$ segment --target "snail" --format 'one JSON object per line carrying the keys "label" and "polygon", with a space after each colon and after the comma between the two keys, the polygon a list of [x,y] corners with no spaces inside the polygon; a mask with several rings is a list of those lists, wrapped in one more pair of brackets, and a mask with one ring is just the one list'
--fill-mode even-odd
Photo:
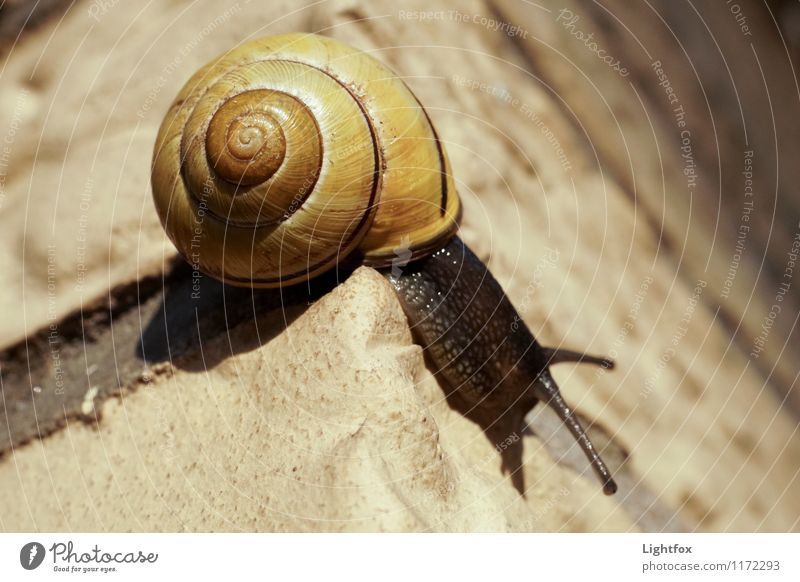
{"label": "snail", "polygon": [[520,420],[540,401],[557,412],[580,446],[608,495],[616,491],[617,485],[551,376],[549,365],[561,362],[585,362],[612,368],[612,360],[539,345],[491,273],[457,235],[461,207],[447,154],[425,109],[404,82],[374,57],[329,38],[308,34],[288,34],[259,39],[240,45],[197,71],[179,93],[158,130],[152,168],[152,187],[156,210],[169,238],[183,257],[202,272],[235,286],[278,287],[306,281],[346,263],[364,264],[382,271],[396,291],[415,336],[462,410],[498,417],[510,411]]}

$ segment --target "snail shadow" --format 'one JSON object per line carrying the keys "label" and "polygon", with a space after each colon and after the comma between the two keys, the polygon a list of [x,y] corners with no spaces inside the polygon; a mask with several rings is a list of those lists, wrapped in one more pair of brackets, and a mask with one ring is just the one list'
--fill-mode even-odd
{"label": "snail shadow", "polygon": [[[478,425],[489,442],[499,454],[501,459],[501,473],[509,476],[512,485],[522,497],[526,498],[526,486],[523,468],[523,446],[522,433],[532,431],[525,423],[525,413],[521,413],[519,409],[508,410],[499,414],[489,407],[476,406],[468,404],[458,396],[458,390],[454,389],[441,377],[439,383],[443,390],[449,407],[471,421]],[[435,370],[427,360],[426,355],[426,363],[431,371]]]}
{"label": "snail shadow", "polygon": [[[231,356],[257,349],[281,333],[317,299],[329,291],[337,283],[330,277],[320,277],[313,285],[300,284],[278,289],[255,289],[230,286],[206,276],[198,276],[186,265],[180,265],[165,281],[159,301],[142,315],[147,318],[134,355],[148,366],[168,362],[180,369],[197,372],[212,368]],[[244,333],[229,333],[240,326],[245,326]]]}

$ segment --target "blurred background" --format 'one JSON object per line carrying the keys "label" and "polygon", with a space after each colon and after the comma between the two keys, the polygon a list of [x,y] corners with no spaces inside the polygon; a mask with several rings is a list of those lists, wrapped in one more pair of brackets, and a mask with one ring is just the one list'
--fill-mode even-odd
{"label": "blurred background", "polygon": [[[270,2],[206,0],[132,3],[113,0],[9,0],[0,5],[0,254],[4,285],[0,295],[0,360],[3,396],[0,426],[0,479],[9,507],[0,511],[0,528],[15,529],[272,529],[270,518],[240,522],[242,506],[227,479],[204,491],[189,473],[160,485],[151,475],[171,472],[149,460],[147,440],[120,410],[96,420],[103,402],[158,374],[197,375],[237,352],[222,340],[194,370],[168,363],[176,356],[195,357],[192,337],[169,337],[143,355],[140,340],[170,301],[163,289],[187,277],[162,231],[151,201],[149,174],[155,133],[176,92],[198,67],[239,43],[268,34],[297,31],[325,34],[369,52],[402,76],[427,108],[446,146],[465,208],[461,235],[488,264],[541,342],[612,355],[619,364],[614,374],[576,368],[556,371],[559,383],[617,462],[623,488],[612,502],[624,517],[616,521],[590,513],[564,529],[624,529],[710,531],[797,531],[800,527],[800,411],[798,333],[800,270],[800,88],[796,68],[800,47],[800,1],[555,0]],[[97,498],[111,481],[116,497],[139,487],[152,487],[157,498],[167,486],[207,503],[222,490],[234,498],[211,519],[196,514],[187,500],[173,522],[130,502],[124,517],[113,520],[114,502]],[[84,455],[64,430],[88,418],[94,429],[77,429],[87,445],[123,431],[128,438]],[[147,420],[159,439],[174,438],[174,419],[189,414],[178,403],[161,418]],[[566,497],[569,513],[542,522],[534,528],[559,529],[589,503],[582,493]],[[232,322],[220,313],[205,316],[205,340],[225,335]],[[565,467],[584,467],[558,448],[556,438],[545,447]],[[234,316],[233,324],[251,314],[252,297],[245,293]],[[209,312],[219,308],[222,287],[209,287]],[[286,529],[326,529],[329,525],[287,521]],[[477,518],[475,529],[505,528]],[[366,519],[361,529],[383,528]]]}

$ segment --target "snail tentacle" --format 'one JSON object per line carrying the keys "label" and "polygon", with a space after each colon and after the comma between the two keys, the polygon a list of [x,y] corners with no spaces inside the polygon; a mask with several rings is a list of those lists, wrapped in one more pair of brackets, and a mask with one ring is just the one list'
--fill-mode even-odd
{"label": "snail tentacle", "polygon": [[590,462],[592,468],[603,485],[603,491],[607,496],[616,493],[618,487],[610,472],[587,435],[579,420],[564,400],[557,384],[547,368],[544,368],[539,374],[532,384],[531,389],[538,399],[556,412],[567,427]]}
{"label": "snail tentacle", "polygon": [[592,355],[581,352],[560,348],[543,347],[542,350],[550,365],[568,362],[591,364],[599,366],[608,369],[614,369],[615,365],[615,361],[607,357]]}

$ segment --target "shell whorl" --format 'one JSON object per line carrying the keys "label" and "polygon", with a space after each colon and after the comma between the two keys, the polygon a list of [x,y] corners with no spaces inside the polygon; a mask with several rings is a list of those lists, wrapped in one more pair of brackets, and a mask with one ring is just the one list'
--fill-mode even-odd
{"label": "shell whorl", "polygon": [[[248,186],[259,184],[271,178],[283,164],[286,152],[286,137],[281,126],[292,114],[286,115],[280,105],[282,101],[291,103],[292,99],[287,95],[268,91],[251,91],[231,98],[217,110],[210,122],[206,136],[206,152],[208,161],[219,177],[233,184]],[[316,134],[309,137],[312,148],[319,150],[320,142]],[[299,103],[293,108],[298,109],[303,106]]]}
{"label": "shell whorl", "polygon": [[152,183],[156,208],[168,235],[183,256],[198,269],[232,284],[269,287],[305,280],[330,268],[358,247],[370,264],[388,264],[396,254],[395,248],[405,243],[410,252],[419,254],[454,232],[460,208],[445,153],[425,112],[401,80],[373,58],[336,41],[312,35],[281,35],[246,43],[198,71],[184,86],[161,125],[154,155]]}

